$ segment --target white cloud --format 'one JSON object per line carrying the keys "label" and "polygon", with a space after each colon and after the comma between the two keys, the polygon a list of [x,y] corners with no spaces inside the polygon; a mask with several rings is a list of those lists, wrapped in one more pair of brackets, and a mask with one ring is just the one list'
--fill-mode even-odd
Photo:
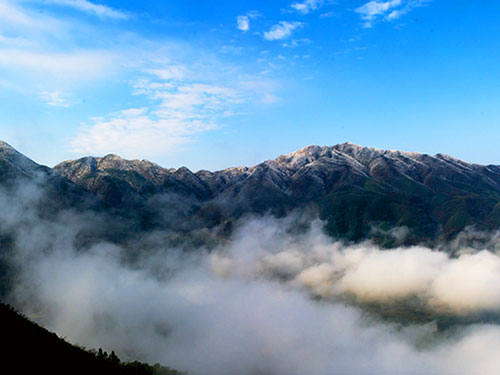
{"label": "white cloud", "polygon": [[244,52],[245,48],[240,46],[238,47],[237,47],[230,45],[224,45],[219,48],[220,53],[227,54],[240,55]]}
{"label": "white cloud", "polygon": [[[218,74],[208,72],[199,67],[173,63],[167,66],[164,64],[144,70],[152,75],[143,77],[134,83],[132,95],[142,96],[150,103],[145,107],[134,107],[102,117],[93,119],[87,124],[82,126],[70,143],[70,149],[76,153],[86,155],[90,154],[99,155],[114,153],[127,158],[158,158],[167,157],[178,151],[184,145],[191,143],[199,136],[209,131],[220,129],[222,119],[237,114],[239,106],[243,103],[267,104],[276,102],[277,83],[259,76],[245,75],[232,75],[232,80],[221,82]],[[188,73],[176,77],[171,71],[179,71]]]}
{"label": "white cloud", "polygon": [[18,47],[16,48],[23,47],[25,48],[30,47],[35,47],[36,43],[28,39],[23,38],[19,37],[11,37],[3,35],[0,34],[0,45],[14,47]]}
{"label": "white cloud", "polygon": [[53,53],[47,52],[39,52],[15,49],[0,48],[0,66],[16,71],[38,73],[42,73],[47,78],[62,80],[84,80],[90,78],[99,77],[107,74],[115,62],[115,56],[108,52],[102,51],[82,51]]}
{"label": "white cloud", "polygon": [[61,23],[58,19],[41,14],[31,14],[25,10],[12,4],[7,1],[0,1],[0,30],[8,30],[10,35],[14,31],[26,34],[28,32],[34,30],[40,31],[41,30],[45,31],[60,32],[61,30]]}
{"label": "white cloud", "polygon": [[283,47],[294,48],[298,47],[302,45],[309,44],[311,43],[311,40],[307,38],[301,38],[299,39],[293,39],[289,42],[287,42],[283,43]]}
{"label": "white cloud", "polygon": [[50,92],[45,91],[40,94],[42,98],[47,104],[51,106],[62,107],[69,107],[69,105],[66,101],[62,96],[62,93],[58,91]]}
{"label": "white cloud", "polygon": [[136,109],[130,109],[121,112],[113,118],[105,119],[101,118],[95,119],[92,125],[82,129],[71,142],[72,150],[78,153],[103,155],[111,152],[126,157],[135,157],[139,155],[153,157],[169,155],[176,147],[190,141],[189,136],[215,128],[212,123],[195,120],[190,121],[174,115],[170,118],[162,118],[150,113]]}
{"label": "white cloud", "polygon": [[[164,244],[162,232],[138,238],[137,242],[148,254],[148,258],[127,266],[123,261],[124,249],[100,242],[86,251],[78,251],[71,246],[84,218],[67,213],[58,220],[47,222],[37,216],[33,220],[17,195],[0,196],[2,222],[16,224],[15,236],[20,239],[15,259],[19,269],[12,294],[15,304],[28,315],[36,311],[38,322],[74,343],[116,351],[125,360],[137,359],[162,363],[196,374],[341,374],[493,374],[499,373],[500,328],[496,319],[491,319],[492,324],[467,324],[467,319],[443,331],[435,321],[424,325],[411,320],[410,310],[399,310],[408,317],[403,324],[384,320],[351,305],[353,299],[332,299],[310,298],[289,279],[299,272],[295,281],[320,296],[331,294],[334,284],[349,276],[354,293],[367,292],[372,297],[387,299],[385,291],[394,297],[402,296],[405,290],[415,294],[442,277],[450,281],[443,290],[462,296],[459,303],[470,298],[474,304],[478,295],[485,301],[493,301],[496,293],[487,297],[491,290],[498,290],[499,261],[492,259],[498,255],[482,253],[471,255],[461,267],[451,269],[466,258],[449,258],[447,254],[422,248],[403,248],[389,252],[365,243],[353,247],[331,241],[319,232],[294,237],[286,225],[277,224],[273,219],[261,219],[239,226],[239,233],[210,253],[202,251],[180,252]],[[40,243],[50,250],[39,255]],[[11,215],[22,210],[23,216]]]}
{"label": "white cloud", "polygon": [[302,14],[308,14],[308,13],[317,9],[322,5],[323,1],[324,0],[306,0],[299,2],[295,2],[290,5],[293,9]]}
{"label": "white cloud", "polygon": [[268,93],[267,93],[263,95],[262,99],[262,103],[267,104],[273,104],[278,102],[279,101],[278,97],[272,94]]}
{"label": "white cloud", "polygon": [[411,11],[413,9],[424,5],[431,1],[432,0],[409,0],[403,8],[391,11],[386,17],[386,20],[390,21],[393,20],[397,19]]}
{"label": "white cloud", "polygon": [[365,21],[363,25],[366,28],[371,28],[374,22],[379,18],[381,18],[387,21],[395,20],[415,8],[422,6],[431,0],[409,0],[405,1],[401,0],[391,0],[387,1],[373,0],[365,4],[355,10],[356,13],[360,14],[361,19]]}
{"label": "white cloud", "polygon": [[251,10],[246,13],[246,15],[252,19],[256,18],[262,15],[261,14],[261,13],[255,10]]}
{"label": "white cloud", "polygon": [[78,43],[73,40],[73,35],[79,35],[78,38],[86,38],[82,35],[83,27],[79,22],[67,22],[63,19],[50,16],[45,13],[36,12],[29,6],[22,7],[0,0],[0,65],[3,75],[18,83],[23,79],[25,87],[28,84],[36,89],[37,95],[40,91],[49,92],[60,91],[59,83],[64,83],[67,87],[67,83],[85,82],[93,78],[109,75],[111,71],[116,71],[119,65],[116,58],[116,54],[109,49],[98,49],[78,48]]}
{"label": "white cloud", "polygon": [[318,16],[323,19],[326,18],[330,18],[335,16],[335,12],[331,11],[323,13]]}
{"label": "white cloud", "polygon": [[144,95],[158,103],[150,108],[133,108],[125,110],[108,118],[98,118],[89,126],[82,128],[77,135],[71,142],[71,147],[74,152],[85,154],[106,154],[112,152],[125,157],[157,157],[169,155],[181,145],[191,142],[194,136],[218,128],[216,120],[230,110],[233,105],[241,101],[238,92],[232,88],[209,84],[198,83],[180,84],[151,82],[145,78],[136,83],[136,94]]}
{"label": "white cloud", "polygon": [[399,0],[381,1],[373,0],[363,5],[355,10],[361,17],[365,21],[364,27],[368,28],[372,27],[373,21],[378,17],[385,14],[393,8],[401,5],[403,0]]}
{"label": "white cloud", "polygon": [[[15,89],[37,101],[43,100],[48,106],[67,107],[71,102],[67,98],[86,98],[100,94],[91,91],[91,85],[96,83],[101,87],[108,86],[110,92],[120,86],[129,84],[130,103],[120,108],[126,112],[99,113],[100,117],[86,121],[73,135],[70,148],[78,152],[95,154],[113,152],[128,156],[142,155],[154,157],[167,155],[177,146],[193,141],[197,135],[219,127],[223,118],[238,112],[233,109],[243,101],[261,103],[263,91],[252,91],[240,84],[244,73],[242,69],[217,62],[212,52],[205,54],[209,61],[199,56],[199,50],[195,51],[189,46],[168,40],[161,43],[148,40],[125,30],[120,26],[109,26],[105,32],[87,17],[67,19],[55,6],[68,6],[102,18],[123,19],[125,15],[106,6],[97,4],[100,0],[83,1],[69,0],[23,0],[19,2],[0,0],[0,84],[5,87],[16,85]],[[243,15],[250,21],[260,14],[255,11],[249,11]],[[51,12],[37,12],[46,9],[52,5]],[[141,111],[135,107],[148,106]],[[170,63],[174,55],[177,62]]]}
{"label": "white cloud", "polygon": [[277,40],[284,39],[290,36],[292,32],[303,26],[303,22],[295,22],[281,21],[273,26],[272,26],[270,30],[264,33],[264,39],[269,40]]}
{"label": "white cloud", "polygon": [[261,15],[258,11],[254,10],[253,10],[246,12],[246,14],[245,15],[241,15],[236,18],[236,21],[237,29],[241,31],[246,32],[250,29],[250,19],[253,19],[258,17]]}
{"label": "white cloud", "polygon": [[36,21],[17,8],[5,1],[0,1],[0,20],[4,23],[16,24],[29,27],[33,25]]}
{"label": "white cloud", "polygon": [[172,90],[166,90],[153,93],[154,98],[162,101],[156,113],[160,113],[164,116],[171,117],[192,118],[196,118],[203,117],[215,111],[221,111],[229,105],[239,101],[237,91],[231,88],[207,84],[197,83],[183,86],[179,86]]}
{"label": "white cloud", "polygon": [[245,32],[249,30],[250,28],[250,21],[248,16],[238,16],[236,20],[237,22],[237,28],[241,31]]}
{"label": "white cloud", "polygon": [[78,10],[98,17],[103,19],[107,18],[114,19],[128,19],[129,15],[123,12],[104,5],[99,4],[95,4],[87,0],[40,0],[44,3],[48,4],[52,4],[71,7]]}
{"label": "white cloud", "polygon": [[147,112],[147,108],[143,108],[145,107],[141,108],[133,108],[125,110],[122,110],[120,113],[125,117],[136,117],[144,114]]}
{"label": "white cloud", "polygon": [[187,67],[183,65],[172,65],[164,67],[157,69],[150,69],[145,71],[154,75],[163,80],[175,80],[179,81],[183,79],[188,72],[189,71]]}

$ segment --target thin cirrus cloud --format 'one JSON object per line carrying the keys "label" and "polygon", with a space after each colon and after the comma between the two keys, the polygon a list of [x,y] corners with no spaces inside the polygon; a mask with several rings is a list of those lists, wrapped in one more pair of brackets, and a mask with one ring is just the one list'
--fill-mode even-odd
{"label": "thin cirrus cloud", "polygon": [[66,101],[61,92],[57,91],[50,92],[46,91],[45,91],[40,94],[42,99],[48,104],[46,105],[57,107],[66,107],[64,108],[71,106]]}
{"label": "thin cirrus cloud", "polygon": [[56,18],[41,14],[30,12],[8,1],[0,1],[0,33],[6,33],[12,36],[17,33],[28,34],[33,31],[40,33],[50,33],[52,34],[60,32],[63,28],[60,21]]}
{"label": "thin cirrus cloud", "polygon": [[[60,82],[81,82],[90,79],[107,75],[119,65],[116,60],[115,53],[110,50],[82,48],[68,46],[68,35],[77,35],[81,33],[81,24],[77,22],[69,23],[62,19],[42,13],[35,13],[28,7],[23,7],[8,1],[0,1],[0,65],[6,78],[18,82],[19,78],[29,80],[31,86],[38,86],[39,92],[54,92],[59,90],[53,86]],[[44,85],[50,81],[49,87],[39,87]],[[63,2],[59,0],[48,0],[52,2]],[[63,38],[65,43],[60,43]]]}
{"label": "thin cirrus cloud", "polygon": [[268,41],[285,39],[291,36],[293,32],[302,27],[304,23],[293,21],[295,22],[281,21],[273,26],[272,26],[270,30],[264,33],[264,39]]}
{"label": "thin cirrus cloud", "polygon": [[392,0],[386,1],[372,0],[356,9],[355,12],[359,14],[362,20],[364,21],[363,26],[365,28],[371,28],[378,19],[389,21],[397,19],[415,8],[422,6],[431,1],[429,0],[409,0],[405,1],[401,0]]}
{"label": "thin cirrus cloud", "polygon": [[188,72],[188,68],[183,65],[172,65],[166,67],[155,69],[150,69],[146,70],[146,72],[154,75],[163,80],[175,80],[179,81],[183,79]]}
{"label": "thin cirrus cloud", "polygon": [[89,14],[96,16],[103,19],[120,19],[125,20],[129,18],[129,14],[126,13],[101,4],[96,4],[87,0],[42,0],[43,3],[70,7],[83,12]]}
{"label": "thin cirrus cloud", "polygon": [[0,66],[14,71],[29,72],[33,74],[41,74],[46,78],[52,80],[79,80],[100,77],[104,75],[111,69],[115,62],[114,57],[111,53],[100,51],[56,52],[40,52],[9,48],[0,48]]}

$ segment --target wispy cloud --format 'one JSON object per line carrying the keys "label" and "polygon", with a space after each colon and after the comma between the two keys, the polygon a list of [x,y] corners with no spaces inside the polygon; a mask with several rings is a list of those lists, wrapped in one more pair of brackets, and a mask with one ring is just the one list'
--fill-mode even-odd
{"label": "wispy cloud", "polygon": [[29,12],[24,9],[5,0],[0,0],[0,30],[10,32],[8,33],[20,32],[25,34],[33,30],[38,30],[43,32],[54,31],[52,32],[61,31],[61,23],[58,19],[42,14],[31,14],[34,12]]}
{"label": "wispy cloud", "polygon": [[374,20],[378,17],[384,15],[392,9],[402,4],[402,0],[378,1],[373,0],[363,5],[355,10],[361,17],[365,22],[364,27],[368,28],[372,27]]}
{"label": "wispy cloud", "polygon": [[[243,103],[261,105],[277,101],[276,89],[264,85],[268,80],[257,65],[255,72],[219,60],[213,51],[194,51],[190,45],[167,39],[160,42],[152,41],[128,31],[116,23],[109,23],[105,34],[95,21],[84,16],[67,18],[62,6],[70,6],[83,12],[103,18],[124,19],[114,9],[88,1],[50,0],[24,0],[19,2],[0,0],[0,82],[5,87],[15,84],[14,91],[29,88],[22,93],[28,99],[45,102],[48,106],[65,108],[73,104],[68,98],[79,98],[74,104],[84,103],[84,99],[101,94],[91,90],[93,85],[109,88],[109,92],[118,92],[128,97],[122,111],[92,113],[90,119],[75,116],[77,128],[66,133],[71,139],[69,149],[82,154],[101,154],[113,152],[129,157],[141,155],[153,158],[167,157],[182,145],[195,141],[201,134],[223,127],[225,118],[239,114]],[[298,27],[299,23],[282,23],[286,33]],[[243,14],[250,22],[260,14],[255,10]],[[263,85],[252,90],[245,85],[250,82]],[[101,101],[113,102],[113,98],[99,97]],[[225,52],[238,53],[240,48],[230,52],[227,46]],[[50,11],[38,13],[40,9],[46,10],[50,5]]]}
{"label": "wispy cloud", "polygon": [[395,20],[415,8],[423,5],[429,2],[431,0],[410,0],[406,1],[400,0],[391,0],[387,1],[373,0],[356,9],[355,12],[359,14],[364,22],[363,25],[366,28],[371,28],[377,19],[382,19],[388,21]]}
{"label": "wispy cloud", "polygon": [[42,99],[50,106],[61,107],[69,107],[69,105],[63,97],[62,93],[58,91],[50,92],[45,91],[40,94]]}
{"label": "wispy cloud", "polygon": [[85,154],[105,154],[113,152],[125,157],[132,157],[140,155],[151,157],[170,155],[179,145],[187,143],[191,140],[190,136],[215,128],[214,123],[192,118],[182,118],[182,114],[174,112],[166,116],[166,111],[161,114],[151,112],[146,109],[131,108],[123,111],[110,118],[96,118],[90,126],[83,128],[71,142],[71,147],[74,152]]}
{"label": "wispy cloud", "polygon": [[301,38],[297,39],[293,39],[289,42],[287,42],[283,43],[283,47],[294,48],[307,44],[310,44],[312,41],[310,39],[306,38]]}
{"label": "wispy cloud", "polygon": [[103,154],[114,152],[126,157],[141,155],[145,157],[162,157],[170,155],[181,145],[192,142],[196,135],[218,128],[217,120],[231,112],[233,107],[243,101],[242,95],[236,88],[207,82],[192,81],[186,74],[190,71],[180,64],[147,70],[153,76],[137,81],[134,86],[134,94],[144,96],[154,103],[150,107],[128,109],[104,118],[95,118],[93,123],[82,128],[71,142],[71,147],[74,152],[85,154]]}
{"label": "wispy cloud", "polygon": [[278,102],[279,100],[279,98],[273,94],[267,93],[262,96],[262,103],[267,104],[273,104]]}
{"label": "wispy cloud", "polygon": [[[111,49],[95,49],[78,47],[78,43],[73,39],[73,35],[78,35],[78,38],[82,38],[82,25],[77,21],[68,22],[63,19],[43,13],[35,12],[30,6],[22,6],[6,1],[0,1],[0,65],[3,69],[3,75],[8,76],[12,73],[22,74],[22,79],[29,79],[39,87],[49,81],[53,83],[50,88],[38,88],[42,91],[52,92],[59,90],[52,87],[63,80],[65,83],[83,81],[108,74],[110,69],[114,69],[119,66]],[[25,1],[19,4],[25,5]],[[16,76],[16,81],[20,78]]]}
{"label": "wispy cloud", "polygon": [[304,0],[302,1],[298,1],[294,2],[289,6],[293,9],[298,12],[302,14],[307,14],[317,9],[323,4],[323,0]]}
{"label": "wispy cloud", "polygon": [[53,52],[40,52],[9,48],[0,48],[0,66],[15,71],[21,71],[25,73],[42,74],[46,79],[69,80],[83,80],[94,77],[105,75],[108,70],[115,62],[113,54],[103,51],[83,51]]}
{"label": "wispy cloud", "polygon": [[386,16],[386,20],[388,20],[388,21],[397,19],[402,16],[411,11],[412,9],[425,5],[431,1],[432,0],[409,0],[405,5],[405,6],[400,9],[393,10]]}
{"label": "wispy cloud", "polygon": [[164,67],[155,69],[149,69],[145,71],[156,76],[160,79],[165,80],[175,80],[179,81],[183,79],[188,72],[188,68],[184,65],[172,65]]}
{"label": "wispy cloud", "polygon": [[273,26],[272,26],[270,30],[264,33],[264,40],[278,40],[288,38],[296,30],[303,26],[303,22],[295,22],[281,21]]}
{"label": "wispy cloud", "polygon": [[335,12],[331,11],[328,12],[326,12],[319,15],[321,16],[319,16],[321,19],[330,18],[335,16]]}
{"label": "wispy cloud", "polygon": [[112,19],[122,19],[124,20],[129,18],[129,14],[121,11],[117,10],[105,5],[97,4],[91,2],[87,0],[38,0],[43,3],[50,4],[65,6],[73,8],[88,14],[94,15],[100,18],[105,19],[107,18]]}
{"label": "wispy cloud", "polygon": [[276,95],[277,83],[257,75],[230,73],[234,68],[220,63],[216,64],[227,73],[224,79],[216,72],[208,71],[206,67],[197,65],[193,62],[184,64],[172,61],[142,70],[145,74],[133,84],[133,95],[144,98],[145,106],[127,108],[123,111],[96,118],[81,127],[70,143],[71,150],[76,153],[85,155],[89,154],[98,155],[113,153],[126,157],[162,158],[171,156],[181,150],[183,146],[196,141],[198,137],[205,133],[223,128],[224,119],[238,114],[243,104],[268,105],[279,101]]}

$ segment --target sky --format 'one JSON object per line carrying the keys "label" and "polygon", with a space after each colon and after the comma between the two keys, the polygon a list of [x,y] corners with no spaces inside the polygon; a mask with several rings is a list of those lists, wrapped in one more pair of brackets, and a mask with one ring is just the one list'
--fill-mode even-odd
{"label": "sky", "polygon": [[275,0],[271,1],[183,0],[0,0],[0,138],[40,164],[51,166],[68,159],[114,153],[129,159],[148,159],[166,167],[215,170],[233,166],[252,165],[312,144],[327,145],[350,142],[365,146],[433,154],[443,152],[470,162],[500,165],[500,30],[498,1],[434,0]]}

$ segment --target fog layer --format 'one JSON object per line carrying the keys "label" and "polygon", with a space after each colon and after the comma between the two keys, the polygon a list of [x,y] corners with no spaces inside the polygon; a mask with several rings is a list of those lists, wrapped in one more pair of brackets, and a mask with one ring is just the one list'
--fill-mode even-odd
{"label": "fog layer", "polygon": [[[291,230],[292,219],[254,218],[241,223],[231,239],[215,249],[180,250],[161,246],[162,233],[145,233],[134,243],[120,246],[102,241],[83,249],[75,246],[77,235],[102,220],[94,216],[66,211],[49,220],[42,218],[32,207],[39,193],[32,189],[19,189],[16,194],[0,194],[2,228],[14,237],[14,251],[8,256],[17,269],[14,285],[8,300],[38,322],[74,343],[90,347],[116,351],[121,358],[158,362],[195,374],[273,374],[476,373],[493,373],[500,370],[500,326],[493,324],[457,325],[454,329],[442,331],[432,319],[425,323],[407,322],[403,324],[367,310],[373,303],[385,306],[407,303],[430,314],[460,318],[484,314],[496,314],[500,307],[500,258],[492,248],[458,248],[453,257],[431,248],[417,247],[382,250],[370,242],[351,245],[324,236],[321,221],[312,221],[309,228],[299,234]],[[135,246],[145,252],[136,255],[134,262],[127,261]]]}

